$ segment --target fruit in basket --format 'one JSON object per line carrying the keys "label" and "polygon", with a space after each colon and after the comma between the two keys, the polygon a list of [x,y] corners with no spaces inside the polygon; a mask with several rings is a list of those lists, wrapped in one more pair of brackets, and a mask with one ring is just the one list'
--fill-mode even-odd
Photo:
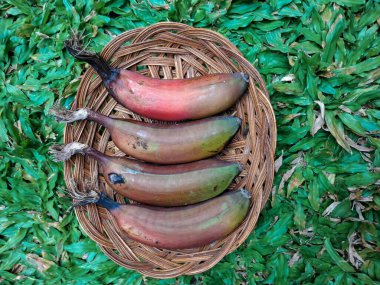
{"label": "fruit in basket", "polygon": [[167,80],[151,78],[129,70],[113,68],[98,54],[84,50],[75,36],[71,40],[67,40],[65,44],[67,51],[77,59],[89,63],[101,77],[104,84],[110,95],[119,103],[125,107],[142,116],[153,119],[168,121],[178,121],[190,119],[198,119],[203,118],[223,112],[230,107],[245,93],[248,83],[248,75],[240,72],[211,74],[192,78]]}
{"label": "fruit in basket", "polygon": [[63,161],[78,153],[92,157],[98,161],[102,167],[105,180],[115,191],[124,196],[135,201],[145,204],[163,206],[176,206],[192,204],[206,200],[216,196],[223,192],[230,184],[235,177],[242,171],[242,165],[237,162],[229,162],[216,159],[208,159],[185,164],[160,166],[145,163],[123,157],[111,156],[106,155],[87,145],[76,142],[65,145],[55,145],[50,148],[50,152],[55,161]]}
{"label": "fruit in basket", "polygon": [[170,208],[158,207],[142,205],[122,205],[94,191],[89,192],[85,194],[78,192],[75,188],[75,183],[71,182],[71,196],[76,199],[78,205],[83,205],[91,203],[95,203],[109,210],[114,217],[118,225],[125,233],[130,238],[143,244],[164,249],[180,249],[200,247],[209,244],[226,236],[234,230],[241,224],[248,212],[249,208],[251,195],[247,190],[241,189],[237,191],[228,192],[209,200],[197,204],[186,206]]}
{"label": "fruit in basket", "polygon": [[117,119],[106,116],[86,108],[72,111],[55,106],[49,112],[59,120],[67,123],[85,119],[97,122],[107,128],[111,135],[113,141],[116,146],[125,153],[136,158],[144,161],[162,164],[172,164],[185,163],[202,159],[213,156],[221,151],[230,139],[234,136],[241,124],[241,118],[230,116],[217,116],[194,121],[171,124],[146,123],[127,119]]}

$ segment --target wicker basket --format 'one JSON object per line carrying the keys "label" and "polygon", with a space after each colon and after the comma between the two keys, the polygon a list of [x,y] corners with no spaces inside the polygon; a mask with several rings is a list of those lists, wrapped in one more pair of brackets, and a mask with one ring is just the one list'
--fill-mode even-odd
{"label": "wicker basket", "polygon": [[[200,273],[209,269],[244,242],[253,229],[271,191],[274,173],[274,155],[276,140],[276,129],[274,113],[269,101],[265,84],[256,69],[246,60],[232,43],[217,33],[209,30],[193,28],[183,24],[166,22],[126,32],[115,38],[106,45],[101,54],[115,66],[138,71],[147,76],[170,79],[191,77],[210,73],[243,71],[250,76],[249,90],[232,109],[228,110],[225,114],[234,114],[243,119],[242,128],[232,141],[219,156],[223,160],[238,161],[244,164],[244,169],[231,186],[230,190],[244,187],[252,193],[250,211],[243,224],[227,237],[205,247],[176,251],[153,248],[128,239],[118,227],[110,214],[104,209],[93,204],[76,208],[77,218],[84,231],[98,244],[103,252],[116,263],[126,268],[136,270],[144,275],[157,278],[170,278],[182,275],[190,275]],[[148,121],[117,104],[115,100],[108,95],[99,77],[91,67],[83,75],[72,109],[89,107],[106,115]],[[96,123],[81,122],[74,125],[66,125],[64,139],[65,143],[76,141],[82,142],[110,155],[123,155],[112,142],[108,131]],[[124,204],[123,197],[116,194],[107,186],[95,160],[77,156],[65,163],[64,170],[65,180],[74,179],[83,192],[84,181],[92,181],[99,189]]]}

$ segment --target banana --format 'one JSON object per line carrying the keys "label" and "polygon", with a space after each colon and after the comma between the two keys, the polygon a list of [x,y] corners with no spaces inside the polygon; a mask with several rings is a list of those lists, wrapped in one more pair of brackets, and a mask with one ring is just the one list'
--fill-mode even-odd
{"label": "banana", "polygon": [[84,194],[78,192],[71,187],[71,195],[78,201],[77,205],[82,205],[91,203],[95,203],[109,210],[114,217],[118,225],[125,233],[130,238],[146,245],[166,249],[182,249],[199,247],[209,244],[226,236],[237,228],[243,221],[249,210],[251,194],[246,190],[241,189],[237,191],[228,192],[209,200],[197,204],[180,207],[168,208],[140,205],[122,205],[108,198],[104,195],[100,195],[94,191]]}
{"label": "banana", "polygon": [[213,156],[221,151],[230,139],[234,136],[241,124],[241,119],[237,117],[227,116],[217,116],[199,120],[174,124],[154,124],[141,122],[125,119],[119,119],[108,117],[86,108],[72,111],[55,106],[49,112],[56,117],[58,121],[63,121],[67,123],[85,119],[97,122],[108,129],[115,145],[126,154],[147,162],[163,164],[174,164],[185,163],[202,159]]}
{"label": "banana", "polygon": [[66,41],[65,45],[68,52],[77,59],[89,63],[101,77],[106,88],[111,96],[119,103],[125,107],[140,115],[148,118],[166,121],[178,121],[192,119],[198,119],[208,117],[224,111],[233,105],[246,91],[248,82],[248,75],[241,73],[225,73],[211,74],[193,78],[167,80],[151,78],[132,71],[113,68],[98,54],[86,51],[81,46],[78,39],[74,38]]}
{"label": "banana", "polygon": [[186,164],[163,166],[153,165],[132,160],[125,157],[108,156],[84,144],[74,142],[66,145],[57,145],[50,147],[50,151],[55,161],[62,161],[67,160],[73,155],[77,153],[90,156],[97,160],[102,167],[105,180],[115,191],[128,198],[141,203],[160,206],[179,206],[192,204],[206,200],[216,196],[223,192],[230,184],[235,177],[242,171],[242,165],[237,162],[230,162],[214,159],[208,159]]}

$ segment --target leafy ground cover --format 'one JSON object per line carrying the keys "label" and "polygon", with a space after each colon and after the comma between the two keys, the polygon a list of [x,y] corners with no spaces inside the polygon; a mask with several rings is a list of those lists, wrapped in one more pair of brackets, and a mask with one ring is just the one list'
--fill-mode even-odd
{"label": "leafy ground cover", "polygon": [[[380,279],[379,230],[380,131],[380,39],[378,35],[380,12],[379,1],[349,0],[314,0],[226,1],[111,0],[100,2],[82,0],[44,1],[5,0],[0,2],[0,207],[0,284],[9,284],[203,284],[376,284]],[[119,267],[107,258],[81,230],[73,214],[65,214],[71,202],[58,193],[64,188],[62,165],[51,162],[47,155],[48,146],[62,139],[63,126],[55,122],[47,113],[56,98],[63,98],[68,105],[73,98],[85,65],[74,61],[63,49],[63,42],[69,35],[71,29],[86,30],[92,48],[99,51],[112,37],[126,30],[168,20],[181,22],[218,31],[230,39],[259,70],[267,83],[278,124],[277,171],[272,195],[254,231],[243,245],[206,273],[192,277],[182,277],[175,280],[155,280]]]}

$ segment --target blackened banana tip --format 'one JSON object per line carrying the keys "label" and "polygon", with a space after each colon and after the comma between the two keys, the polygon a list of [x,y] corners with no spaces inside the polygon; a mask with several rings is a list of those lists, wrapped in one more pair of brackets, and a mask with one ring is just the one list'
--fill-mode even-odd
{"label": "blackened banana tip", "polygon": [[72,56],[75,57],[76,54],[72,48],[66,43],[68,41],[65,41],[65,45],[64,43],[66,51]]}
{"label": "blackened banana tip", "polygon": [[241,188],[243,189],[239,189],[239,190],[241,194],[244,198],[251,199],[251,194],[248,190]]}
{"label": "blackened banana tip", "polygon": [[72,43],[72,41],[68,39],[69,40],[65,40],[64,42],[64,46],[66,49],[70,49],[72,45],[71,41]]}
{"label": "blackened banana tip", "polygon": [[245,73],[242,72],[240,73],[243,79],[246,83],[249,83],[249,75]]}
{"label": "blackened banana tip", "polygon": [[64,41],[64,46],[66,50],[71,56],[76,57],[78,54],[78,52],[76,48],[74,47],[78,45],[79,44],[75,44],[73,39],[69,39]]}
{"label": "blackened banana tip", "polygon": [[101,206],[111,211],[120,207],[120,204],[117,202],[111,199],[103,192],[101,192],[97,200],[98,201],[95,201],[96,204]]}
{"label": "blackened banana tip", "polygon": [[246,83],[249,83],[249,75],[243,72],[236,72],[233,74],[237,77],[241,77]]}
{"label": "blackened banana tip", "polygon": [[239,173],[244,169],[244,165],[242,163],[238,162],[237,164],[238,164]]}
{"label": "blackened banana tip", "polygon": [[240,128],[242,124],[242,119],[238,117],[234,117],[236,118],[236,123],[237,121],[238,128]]}

